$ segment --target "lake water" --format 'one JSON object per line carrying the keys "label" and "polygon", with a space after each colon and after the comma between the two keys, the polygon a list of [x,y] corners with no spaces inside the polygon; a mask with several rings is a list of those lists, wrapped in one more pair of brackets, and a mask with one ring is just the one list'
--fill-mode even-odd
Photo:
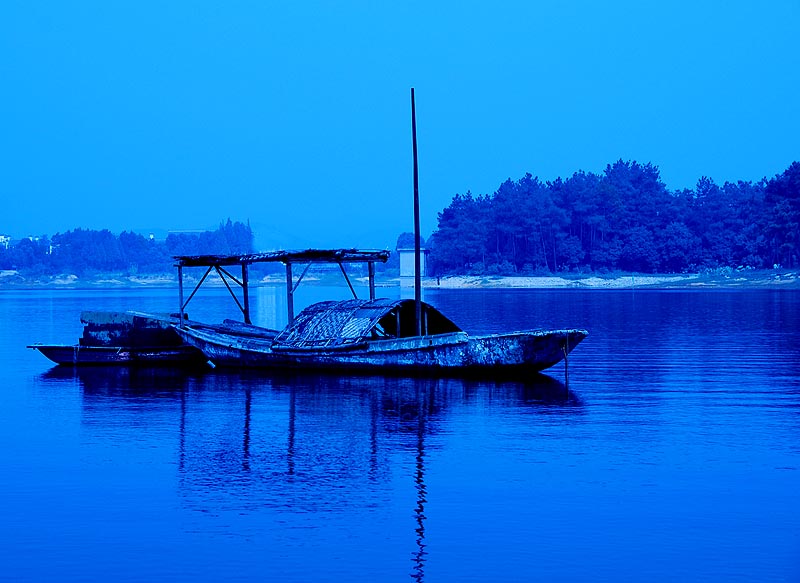
{"label": "lake water", "polygon": [[[176,311],[174,290],[44,291],[0,290],[0,579],[11,581],[532,581],[800,581],[800,293],[795,291],[589,291],[475,290],[426,292],[426,298],[469,332],[495,332],[538,327],[584,327],[591,335],[571,354],[568,395],[561,365],[529,383],[224,372],[189,374],[168,370],[60,369],[24,345],[35,342],[75,342],[81,331],[81,309]],[[286,323],[281,288],[258,288],[253,295],[255,322],[274,327]],[[236,306],[219,290],[203,290],[188,310],[198,320],[235,316]],[[347,289],[306,286],[298,292],[298,304],[349,294]]]}

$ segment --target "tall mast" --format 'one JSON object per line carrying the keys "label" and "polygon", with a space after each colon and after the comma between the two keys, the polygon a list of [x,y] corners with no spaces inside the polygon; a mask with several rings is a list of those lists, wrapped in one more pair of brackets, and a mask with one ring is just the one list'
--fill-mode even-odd
{"label": "tall mast", "polygon": [[417,336],[422,336],[422,315],[421,292],[421,252],[420,223],[419,202],[418,169],[416,127],[415,104],[415,97],[414,88],[411,88],[412,135],[413,153],[413,176],[414,198],[414,225],[415,247],[415,300],[416,332]]}

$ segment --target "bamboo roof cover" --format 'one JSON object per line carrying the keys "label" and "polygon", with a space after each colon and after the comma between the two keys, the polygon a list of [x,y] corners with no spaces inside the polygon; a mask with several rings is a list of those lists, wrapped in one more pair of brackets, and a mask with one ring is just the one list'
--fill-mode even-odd
{"label": "bamboo roof cover", "polygon": [[299,251],[278,251],[258,253],[231,255],[203,255],[175,256],[176,266],[197,267],[243,265],[265,262],[300,263],[341,263],[386,262],[391,254],[388,250],[329,249],[328,249],[310,249]]}
{"label": "bamboo roof cover", "polygon": [[372,329],[382,317],[388,313],[402,301],[385,299],[367,300],[352,299],[354,300],[319,302],[308,307],[295,317],[294,322],[277,336],[275,340],[276,347],[287,348],[319,348],[342,347],[359,344],[369,337]]}
{"label": "bamboo roof cover", "polygon": [[[371,339],[386,337],[405,337],[414,334],[397,328],[397,317],[401,312],[403,318],[409,321],[408,329],[413,327],[414,301],[385,299],[367,300],[354,299],[342,301],[327,301],[314,304],[306,308],[296,316],[292,324],[285,329],[275,338],[273,349],[330,349],[345,348],[359,345]],[[429,326],[429,333],[440,333],[457,332],[461,329],[443,315],[435,308],[423,302],[423,307]]]}

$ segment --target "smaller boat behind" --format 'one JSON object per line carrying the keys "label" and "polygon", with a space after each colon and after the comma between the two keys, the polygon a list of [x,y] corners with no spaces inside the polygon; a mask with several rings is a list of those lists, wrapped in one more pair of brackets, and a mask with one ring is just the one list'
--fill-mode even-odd
{"label": "smaller boat behind", "polygon": [[171,347],[132,347],[122,346],[114,347],[71,345],[56,345],[32,344],[27,347],[37,350],[47,358],[58,365],[107,365],[150,366],[163,364],[173,366],[185,365],[189,366],[205,364],[206,360],[200,352],[188,346]]}
{"label": "smaller boat behind", "polygon": [[72,345],[54,344],[32,344],[27,347],[36,350],[55,363],[61,365],[103,365],[148,366],[155,365],[188,366],[206,364],[206,359],[200,351],[183,343],[172,325],[178,323],[176,318],[130,311],[126,312],[83,311],[80,320],[85,326],[77,344]]}

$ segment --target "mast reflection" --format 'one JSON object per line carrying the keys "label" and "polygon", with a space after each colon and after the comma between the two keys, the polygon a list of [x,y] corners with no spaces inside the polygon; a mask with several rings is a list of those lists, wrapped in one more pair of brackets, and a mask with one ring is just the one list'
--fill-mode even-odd
{"label": "mast reflection", "polygon": [[243,435],[243,441],[242,468],[245,472],[250,470],[250,464],[249,460],[250,456],[250,424],[251,414],[252,392],[251,388],[245,388],[245,415]]}
{"label": "mast reflection", "polygon": [[425,482],[425,432],[428,392],[418,391],[419,412],[418,421],[415,484],[417,491],[417,504],[414,511],[417,524],[415,531],[417,548],[414,554],[414,567],[411,578],[419,582],[424,581],[424,566],[426,553],[425,534],[425,505],[427,501],[427,488]]}
{"label": "mast reflection", "polygon": [[295,472],[295,464],[294,460],[295,456],[295,438],[296,416],[296,391],[291,387],[289,395],[289,409],[287,453],[287,475],[291,481]]}

